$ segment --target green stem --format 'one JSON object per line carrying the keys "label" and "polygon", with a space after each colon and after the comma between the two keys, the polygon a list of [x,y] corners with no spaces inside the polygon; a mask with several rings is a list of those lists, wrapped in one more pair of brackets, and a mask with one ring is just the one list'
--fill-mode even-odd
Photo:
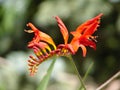
{"label": "green stem", "polygon": [[83,78],[83,81],[85,81],[87,76],[88,76],[89,73],[94,63],[92,62],[89,66]]}
{"label": "green stem", "polygon": [[85,85],[79,73],[74,61],[73,60],[72,56],[71,55],[67,58],[69,58],[73,66],[78,77],[80,81],[81,85],[80,87],[82,88],[79,90],[86,90]]}

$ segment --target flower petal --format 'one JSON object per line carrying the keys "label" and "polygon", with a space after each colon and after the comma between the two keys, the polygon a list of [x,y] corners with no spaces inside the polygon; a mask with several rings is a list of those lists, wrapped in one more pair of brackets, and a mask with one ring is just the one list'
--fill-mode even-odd
{"label": "flower petal", "polygon": [[41,32],[39,34],[42,41],[44,41],[50,44],[54,47],[55,50],[56,48],[56,46],[53,40],[48,34]]}
{"label": "flower petal", "polygon": [[[99,14],[96,18],[95,16],[96,21],[95,21],[89,26],[88,27],[84,32],[84,35],[91,35],[96,31],[98,26],[99,26],[100,23],[99,18],[100,20],[100,16]],[[99,17],[98,18],[98,16],[99,16]]]}
{"label": "flower petal", "polygon": [[85,30],[83,35],[91,35],[96,31],[98,26],[100,26],[98,24],[100,23],[97,22],[95,22],[91,25]]}
{"label": "flower petal", "polygon": [[85,57],[87,52],[87,50],[85,46],[81,44],[81,45],[78,46],[81,47],[83,53],[83,57]]}
{"label": "flower petal", "polygon": [[27,26],[31,27],[31,29],[35,32],[38,30],[32,23],[28,23]]}
{"label": "flower petal", "polygon": [[70,43],[71,47],[72,46],[74,50],[74,52],[78,52],[77,51],[79,48],[79,39],[75,37],[74,37]]}
{"label": "flower petal", "polygon": [[51,50],[48,44],[44,42],[38,42],[40,43],[35,43],[35,47],[36,46],[41,49],[43,50],[46,49],[50,52]]}
{"label": "flower petal", "polygon": [[28,60],[28,64],[30,73],[30,76],[34,76],[34,75],[37,71],[38,70],[38,66],[41,62],[38,61],[35,57],[31,56],[29,57],[32,59]]}
{"label": "flower petal", "polygon": [[59,27],[64,39],[64,43],[67,44],[69,35],[68,32],[67,28],[66,27],[62,21],[57,15],[55,18],[57,21]]}
{"label": "flower petal", "polygon": [[79,39],[79,45],[81,45],[81,44],[85,46],[88,46],[94,49],[95,51],[96,49],[96,43],[90,39],[89,38],[88,36],[81,36]]}
{"label": "flower petal", "polygon": [[[103,14],[102,13],[92,19],[89,20],[83,23],[82,25],[78,26],[78,29],[77,27],[76,31],[71,32],[71,33],[73,36],[77,36],[76,33],[80,34],[79,35],[84,33],[89,26],[95,22],[97,22],[99,25],[99,20],[100,18]],[[93,34],[94,32],[96,30],[93,30]],[[98,27],[97,25],[96,28]]]}
{"label": "flower petal", "polygon": [[37,42],[37,43],[41,40],[46,42],[50,44],[54,47],[55,50],[56,48],[56,46],[52,38],[47,34],[43,32],[42,32],[35,27],[32,23],[28,23],[27,26],[31,27],[32,31],[33,29],[34,35],[35,35],[33,39],[29,44],[28,46],[30,47],[35,44],[33,43],[36,42]]}
{"label": "flower petal", "polygon": [[[64,50],[68,50],[71,54],[75,54],[74,48],[73,48],[71,44],[59,44],[57,48],[57,49],[61,49],[60,50],[64,48]],[[64,51],[63,50],[63,52],[64,52]]]}

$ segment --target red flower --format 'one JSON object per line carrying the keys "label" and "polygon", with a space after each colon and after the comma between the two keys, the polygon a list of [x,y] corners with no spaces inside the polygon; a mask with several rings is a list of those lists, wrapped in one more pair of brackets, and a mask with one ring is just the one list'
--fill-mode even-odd
{"label": "red flower", "polygon": [[[28,60],[29,65],[30,69],[29,67],[30,73],[30,75],[35,75],[33,74],[37,71],[38,65],[50,57],[51,57],[55,54],[59,56],[65,56],[71,54],[75,54],[78,50],[80,46],[83,52],[83,56],[85,57],[87,52],[86,46],[88,46],[94,49],[96,49],[96,36],[93,36],[94,33],[97,29],[100,23],[100,16],[101,18],[102,14],[97,15],[99,16],[94,17],[94,18],[87,21],[81,25],[77,27],[76,31],[71,32],[71,33],[73,36],[73,37],[70,43],[68,43],[69,34],[67,29],[66,27],[60,18],[57,15],[55,18],[57,22],[61,32],[64,40],[64,44],[59,44],[56,49],[56,46],[53,40],[50,36],[43,32],[42,32],[35,27],[32,23],[28,23],[27,26],[31,27],[32,30],[24,30],[29,33],[34,33],[34,37],[33,40],[28,43],[28,47],[32,49],[33,49],[34,52],[36,56],[36,58],[32,56],[29,57],[32,59]],[[53,51],[49,46],[49,44],[53,46],[54,47]]]}
{"label": "red flower", "polygon": [[32,59],[28,60],[29,65],[28,63],[29,66],[30,74],[32,77],[37,70],[38,65],[42,62],[48,57],[51,55],[49,54],[51,51],[51,50],[48,44],[51,44],[54,48],[55,50],[56,48],[56,46],[54,42],[50,36],[43,32],[42,32],[35,27],[32,23],[28,23],[27,26],[31,27],[32,30],[24,30],[29,33],[34,33],[34,37],[33,40],[28,43],[28,47],[32,49],[33,49],[34,52],[37,57],[38,58],[36,58],[32,56],[29,57]]}
{"label": "red flower", "polygon": [[81,25],[77,27],[79,28],[75,29],[77,30],[70,33],[74,36],[70,44],[72,45],[76,53],[79,47],[81,47],[83,52],[83,55],[85,58],[87,50],[85,46],[88,46],[94,49],[96,49],[96,43],[95,45],[96,40],[96,36],[92,36],[92,34],[96,31],[98,26],[99,26],[100,22],[100,17],[104,14],[100,14],[94,18],[87,21]]}
{"label": "red flower", "polygon": [[32,41],[30,43],[29,41],[28,47],[32,47],[34,44],[35,41],[37,43],[41,41],[47,42],[47,43],[52,45],[54,48],[55,50],[56,48],[56,46],[54,42],[50,36],[43,32],[37,29],[32,23],[28,23],[27,26],[31,27],[32,30],[24,30],[29,33],[34,33],[34,37]]}
{"label": "red flower", "polygon": [[58,25],[63,36],[64,40],[65,43],[63,44],[58,45],[58,48],[61,48],[65,50],[65,51],[68,50],[73,54],[75,54],[76,51],[77,53],[78,48],[81,47],[83,52],[83,55],[85,58],[87,50],[85,46],[89,46],[94,49],[96,49],[96,43],[95,45],[96,39],[95,41],[96,37],[97,36],[92,36],[92,34],[96,31],[98,26],[99,26],[100,21],[99,20],[102,15],[103,14],[100,14],[94,18],[87,21],[81,25],[77,27],[79,28],[75,29],[77,30],[70,33],[74,36],[70,43],[68,45],[68,38],[69,36],[68,31],[66,27],[62,21],[58,16],[55,17],[57,21]]}

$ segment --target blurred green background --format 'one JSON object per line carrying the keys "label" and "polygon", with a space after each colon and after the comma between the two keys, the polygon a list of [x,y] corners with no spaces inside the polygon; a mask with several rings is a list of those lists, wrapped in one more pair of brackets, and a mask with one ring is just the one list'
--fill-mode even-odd
{"label": "blurred green background", "polygon": [[[92,68],[86,81],[88,81],[88,85],[91,84],[89,81],[93,83],[93,88],[101,84],[106,80],[116,73],[116,72],[120,70],[120,8],[120,0],[0,0],[0,90],[35,90],[39,82],[44,75],[47,70],[50,61],[45,62],[40,65],[40,69],[35,77],[30,77],[27,69],[27,65],[28,55],[33,54],[27,47],[27,43],[32,39],[33,35],[25,33],[24,30],[29,28],[25,26],[29,22],[31,22],[42,31],[50,35],[54,40],[56,44],[63,43],[63,39],[56,22],[53,16],[59,16],[63,21],[68,28],[69,32],[75,30],[77,27],[79,25],[87,20],[92,18],[100,13],[104,14],[101,20],[101,24],[98,30],[95,34],[98,35],[97,50],[95,51],[88,47],[87,50],[88,50],[87,55],[84,59],[82,56],[81,48],[73,57],[82,77],[88,68],[91,62],[95,62]],[[77,90],[74,88],[77,88],[79,83],[70,64],[69,60],[65,60],[67,59],[62,57],[57,61],[47,90]],[[69,37],[72,38],[72,36]]]}

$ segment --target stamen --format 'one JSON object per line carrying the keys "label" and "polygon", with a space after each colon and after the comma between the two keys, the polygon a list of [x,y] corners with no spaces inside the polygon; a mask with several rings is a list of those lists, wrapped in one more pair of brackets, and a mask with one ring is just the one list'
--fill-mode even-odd
{"label": "stamen", "polygon": [[96,38],[99,36],[91,36],[90,35],[89,40],[96,42],[97,42]]}
{"label": "stamen", "polygon": [[33,33],[35,31],[31,30],[23,30],[28,33]]}

